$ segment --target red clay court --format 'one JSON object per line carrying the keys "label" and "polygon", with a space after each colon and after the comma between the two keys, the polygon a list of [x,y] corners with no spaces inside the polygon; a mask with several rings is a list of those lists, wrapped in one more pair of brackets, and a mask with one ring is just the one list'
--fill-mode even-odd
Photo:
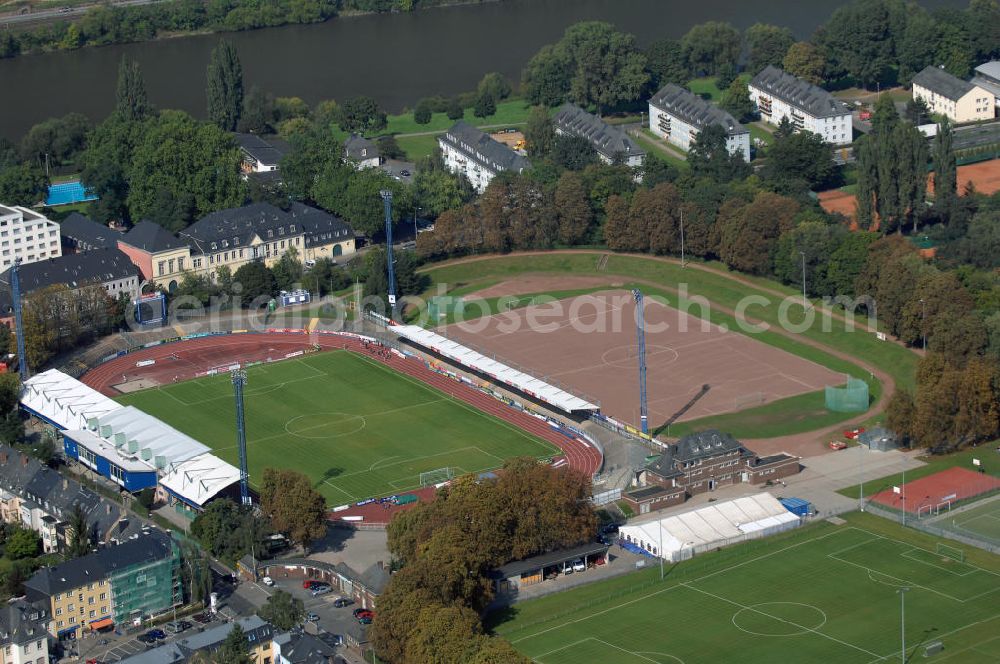
{"label": "red clay court", "polygon": [[903,494],[897,494],[890,488],[871,496],[871,501],[902,511],[905,496],[905,511],[910,514],[935,513],[940,509],[947,509],[951,504],[1000,489],[1000,479],[964,468],[952,468],[905,484],[901,487]]}
{"label": "red clay court", "polygon": [[[445,328],[448,337],[495,354],[498,360],[519,364],[538,376],[600,402],[602,414],[638,426],[638,368],[634,302],[629,291],[619,290],[581,296],[549,304],[535,305]],[[650,425],[655,428],[682,409],[708,385],[710,389],[678,419],[685,420],[745,409],[845,382],[843,375],[737,332],[726,332],[695,317],[646,298],[645,305],[647,358],[647,384]],[[540,325],[527,324],[534,316]]]}

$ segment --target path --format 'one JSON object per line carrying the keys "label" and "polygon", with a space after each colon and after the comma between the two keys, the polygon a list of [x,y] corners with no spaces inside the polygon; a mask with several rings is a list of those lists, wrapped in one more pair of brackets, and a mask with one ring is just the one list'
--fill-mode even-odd
{"label": "path", "polygon": [[[401,133],[393,134],[394,137],[399,138],[425,136],[436,135],[448,132],[448,128],[443,129],[418,132]],[[526,125],[528,122],[511,122],[511,123],[480,125],[475,125],[477,128],[486,130],[491,129],[503,128]]]}
{"label": "path", "polygon": [[628,126],[626,131],[642,143],[655,149],[673,158],[683,161],[687,161],[687,156],[685,153],[675,149],[668,145],[649,136],[643,132],[641,128],[637,128],[633,126]]}
{"label": "path", "polygon": [[[817,341],[772,326],[771,331],[811,347],[819,349],[833,356],[862,367],[880,380],[883,386],[879,400],[863,414],[832,426],[810,432],[767,439],[756,439],[743,441],[754,451],[763,455],[784,451],[803,456],[812,456],[829,452],[824,443],[828,437],[837,437],[846,428],[851,428],[872,417],[883,414],[896,386],[894,378],[880,368],[860,360],[852,355],[832,348]],[[687,263],[687,268],[699,270],[721,276],[761,291],[784,298],[789,295],[778,290],[759,285],[748,279],[735,276],[717,268]],[[494,255],[463,258],[436,264],[423,271],[438,267],[511,257],[536,255],[555,252],[515,252],[501,256]],[[608,273],[608,278],[625,279],[631,282],[650,285],[676,294],[677,290],[651,280],[640,279],[625,275]],[[619,254],[680,265],[679,259],[633,254]],[[598,256],[609,252],[590,250],[567,250],[560,253],[588,254]],[[731,316],[735,316],[734,310],[713,303],[719,311]],[[762,322],[744,314],[744,318],[750,323]],[[839,316],[840,320],[847,322],[846,318]]]}

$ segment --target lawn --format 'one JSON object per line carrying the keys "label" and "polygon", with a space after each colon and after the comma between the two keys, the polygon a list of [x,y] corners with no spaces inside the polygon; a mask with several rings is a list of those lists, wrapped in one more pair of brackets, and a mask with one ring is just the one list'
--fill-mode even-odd
{"label": "lawn", "polygon": [[406,154],[407,160],[414,162],[418,161],[422,157],[432,154],[438,146],[437,138],[438,134],[429,134],[427,135],[401,136],[396,139],[399,146]]}
{"label": "lawn", "polygon": [[[365,357],[342,351],[333,351],[249,368],[245,399],[250,481],[257,485],[266,467],[291,468],[305,473],[332,505],[419,488],[419,473],[450,466],[458,474],[496,468],[511,456],[550,457],[558,452],[554,447],[512,426]],[[239,457],[235,445],[235,417],[230,378],[223,375],[163,386],[127,395],[118,400],[148,412],[209,446],[223,459],[237,466]]]}
{"label": "lawn", "polygon": [[666,147],[666,142],[653,134],[650,130],[643,128],[638,135],[632,135],[645,149],[647,156],[652,156],[668,163],[682,170],[689,168],[687,161],[674,154],[673,150],[680,152],[679,148],[672,147]]}
{"label": "lawn", "polygon": [[[475,117],[471,108],[465,110],[464,121],[475,126],[488,126],[499,125],[503,127],[520,124],[526,122],[530,108],[526,101],[518,98],[498,102],[495,115],[484,118]],[[450,128],[457,121],[449,119],[445,113],[434,113],[430,122],[423,125],[417,124],[414,120],[412,111],[400,114],[388,116],[388,126],[380,134],[404,134],[428,132],[442,132]]]}
{"label": "lawn", "polygon": [[691,80],[686,87],[694,94],[705,97],[717,103],[721,98],[723,91],[716,86],[716,77],[705,77]]}
{"label": "lawn", "polygon": [[[690,664],[738,661],[747,664],[781,662],[842,664],[922,660],[925,645],[940,640],[945,650],[931,660],[981,664],[1000,660],[1000,573],[1000,558],[947,540],[947,550],[937,548],[942,541],[867,514],[847,514],[845,526],[824,521],[787,533],[710,553],[670,567],[662,582],[657,567],[516,605],[492,619],[494,630],[535,661],[544,664],[611,661],[626,664]],[[906,587],[906,658],[901,658],[899,587]],[[962,549],[964,563],[943,553]]]}

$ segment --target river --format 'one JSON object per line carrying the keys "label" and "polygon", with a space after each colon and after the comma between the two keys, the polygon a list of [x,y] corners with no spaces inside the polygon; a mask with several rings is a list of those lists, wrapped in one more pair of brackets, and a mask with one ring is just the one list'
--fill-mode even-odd
{"label": "river", "polygon": [[[799,37],[808,37],[844,0],[770,0],[756,3],[722,0],[508,0],[496,3],[439,8],[410,13],[339,17],[321,24],[288,26],[224,35],[236,44],[243,64],[246,86],[255,84],[277,96],[299,96],[311,104],[324,99],[343,99],[363,94],[376,98],[387,110],[398,111],[422,97],[435,94],[449,95],[473,88],[486,71],[500,71],[516,82],[525,63],[544,44],[556,41],[568,25],[581,20],[606,20],[635,35],[642,46],[660,37],[680,37],[693,25],[710,20],[725,20],[743,29],[758,21],[790,27]],[[182,109],[200,117],[205,111],[205,70],[211,49],[223,35],[209,34],[0,60],[0,136],[16,140],[37,122],[77,110],[98,121],[112,109],[118,64],[123,54],[137,59],[142,67],[151,101],[161,108]],[[964,7],[968,0],[922,0],[926,7]]]}

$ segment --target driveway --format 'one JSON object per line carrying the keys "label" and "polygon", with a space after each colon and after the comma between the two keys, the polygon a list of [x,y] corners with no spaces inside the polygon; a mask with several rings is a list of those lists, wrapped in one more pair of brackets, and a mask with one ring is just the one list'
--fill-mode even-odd
{"label": "driveway", "polygon": [[416,167],[414,162],[409,162],[393,159],[386,159],[381,168],[392,177],[399,181],[409,185],[413,183],[413,175],[416,171]]}
{"label": "driveway", "polygon": [[359,605],[354,604],[338,608],[333,605],[334,600],[340,596],[333,592],[313,597],[312,592],[302,587],[303,580],[292,578],[275,578],[273,587],[268,589],[269,593],[275,589],[280,589],[289,593],[294,597],[302,600],[306,613],[314,613],[320,618],[316,623],[319,628],[334,635],[342,636],[346,634],[352,634],[356,638],[362,634],[364,629],[353,616],[353,612]]}

